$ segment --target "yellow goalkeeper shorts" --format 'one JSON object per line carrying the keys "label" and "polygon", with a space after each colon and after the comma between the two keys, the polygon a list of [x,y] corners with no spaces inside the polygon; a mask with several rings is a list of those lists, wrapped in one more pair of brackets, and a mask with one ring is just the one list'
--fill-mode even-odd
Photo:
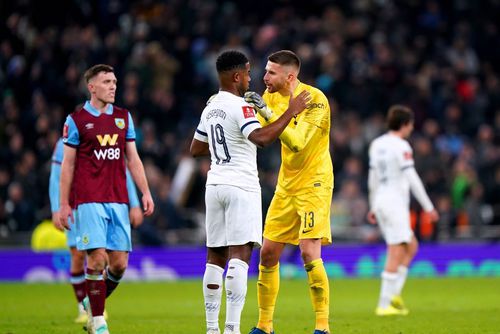
{"label": "yellow goalkeeper shorts", "polygon": [[264,238],[277,242],[298,245],[300,239],[322,239],[322,244],[331,244],[330,210],[332,195],[332,190],[323,189],[320,191],[315,191],[293,196],[280,193],[275,193],[267,213],[263,234]]}

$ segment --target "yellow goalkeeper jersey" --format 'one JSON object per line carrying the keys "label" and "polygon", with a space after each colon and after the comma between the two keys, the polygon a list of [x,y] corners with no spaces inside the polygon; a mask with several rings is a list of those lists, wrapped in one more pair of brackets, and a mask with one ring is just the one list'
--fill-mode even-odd
{"label": "yellow goalkeeper jersey", "polygon": [[[280,137],[281,143],[281,157],[282,161],[279,173],[276,192],[294,195],[322,189],[332,190],[334,178],[332,162],[329,149],[330,125],[330,108],[326,96],[318,89],[300,82],[293,93],[294,97],[304,90],[310,92],[311,98],[308,108],[292,120]],[[289,96],[283,96],[279,92],[270,93],[266,90],[263,95],[264,100],[275,115],[270,122],[282,115],[288,108]]]}

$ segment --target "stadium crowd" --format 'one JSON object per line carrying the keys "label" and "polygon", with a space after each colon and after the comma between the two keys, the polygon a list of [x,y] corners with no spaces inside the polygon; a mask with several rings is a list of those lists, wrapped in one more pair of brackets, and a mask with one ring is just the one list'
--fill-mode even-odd
{"label": "stadium crowd", "polygon": [[[333,110],[331,144],[335,175],[332,217],[333,240],[378,241],[377,229],[367,224],[367,152],[370,141],[385,130],[384,116],[390,104],[401,103],[410,106],[416,114],[416,130],[411,139],[418,171],[441,216],[438,226],[428,226],[414,204],[418,235],[425,240],[444,240],[460,238],[500,238],[495,227],[500,224],[500,17],[499,1],[414,1],[368,0],[339,1],[313,0],[306,3],[285,0],[240,2],[206,0],[72,1],[57,2],[24,0],[0,3],[0,243],[20,231],[30,232],[42,219],[50,217],[48,186],[51,155],[66,116],[86,100],[83,72],[94,64],[105,63],[113,66],[118,77],[117,104],[128,108],[135,119],[138,149],[144,163],[158,211],[135,233],[140,243],[150,245],[203,241],[204,185],[209,160],[192,160],[189,154],[189,144],[206,101],[217,89],[214,60],[222,50],[238,49],[251,57],[252,89],[262,94],[264,88],[262,80],[268,53],[280,49],[293,49],[302,59],[301,80],[320,88],[328,97]],[[265,210],[272,196],[279,166],[279,144],[259,151],[260,176]]]}

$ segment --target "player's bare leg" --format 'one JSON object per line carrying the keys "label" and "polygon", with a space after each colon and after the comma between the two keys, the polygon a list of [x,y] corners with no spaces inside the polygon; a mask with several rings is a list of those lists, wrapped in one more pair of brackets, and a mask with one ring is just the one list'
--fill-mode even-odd
{"label": "player's bare leg", "polygon": [[122,278],[128,265],[128,252],[118,251],[109,251],[108,249],[107,253],[109,260],[109,265],[106,266],[105,271],[106,297],[106,298],[110,296],[112,292],[116,289]]}
{"label": "player's bare leg", "polygon": [[397,269],[397,276],[396,285],[394,293],[394,296],[391,301],[391,305],[396,308],[408,311],[404,303],[402,296],[402,291],[404,287],[407,277],[409,265],[410,265],[418,250],[418,242],[414,235],[411,241],[406,246],[406,250],[401,263]]}
{"label": "player's bare leg", "polygon": [[311,300],[314,312],[315,312],[315,333],[329,333],[329,281],[321,257],[321,239],[300,239],[299,244],[302,258],[304,263],[304,267],[307,273]]}

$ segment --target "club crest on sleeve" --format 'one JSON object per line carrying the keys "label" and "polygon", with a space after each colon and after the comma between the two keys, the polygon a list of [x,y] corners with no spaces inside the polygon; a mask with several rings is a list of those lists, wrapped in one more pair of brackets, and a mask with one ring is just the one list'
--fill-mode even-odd
{"label": "club crest on sleeve", "polygon": [[119,129],[123,129],[125,126],[125,122],[123,118],[115,118],[115,124]]}
{"label": "club crest on sleeve", "polygon": [[69,128],[68,124],[64,124],[63,131],[63,138],[68,138],[68,134]]}
{"label": "club crest on sleeve", "polygon": [[407,151],[405,152],[404,153],[404,159],[407,160],[412,160],[413,158],[412,153]]}
{"label": "club crest on sleeve", "polygon": [[250,106],[242,106],[242,107],[244,118],[251,118],[255,117],[255,113],[253,108]]}

